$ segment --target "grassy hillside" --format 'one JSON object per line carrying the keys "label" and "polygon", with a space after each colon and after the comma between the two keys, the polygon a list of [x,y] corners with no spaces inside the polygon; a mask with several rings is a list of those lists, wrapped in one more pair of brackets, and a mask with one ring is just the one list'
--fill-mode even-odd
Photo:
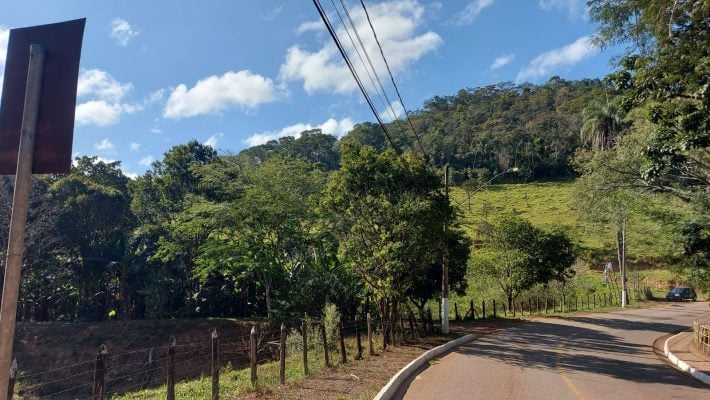
{"label": "grassy hillside", "polygon": [[[460,188],[453,188],[451,193],[452,201],[459,204],[464,223],[463,227],[473,239],[477,239],[476,228],[485,220],[493,223],[506,216],[516,216],[530,221],[533,225],[547,229],[558,228],[565,232],[582,247],[585,258],[589,259],[593,254],[595,263],[605,260],[614,260],[616,256],[613,227],[596,223],[581,217],[580,212],[575,208],[574,181],[561,181],[540,183],[491,185],[472,195],[469,208],[466,192]],[[665,265],[668,259],[680,249],[674,241],[672,233],[660,222],[663,218],[651,218],[637,211],[632,213],[627,226],[627,255],[630,261],[652,266]],[[654,210],[656,215],[665,216],[673,210],[659,199],[652,200],[644,205],[645,211]]]}

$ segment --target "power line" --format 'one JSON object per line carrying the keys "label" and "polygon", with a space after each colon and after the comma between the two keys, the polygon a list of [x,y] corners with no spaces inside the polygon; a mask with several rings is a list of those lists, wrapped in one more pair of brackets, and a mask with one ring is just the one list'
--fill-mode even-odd
{"label": "power line", "polygon": [[395,81],[390,67],[373,25],[367,8],[363,0],[360,0],[361,5],[365,13],[369,25],[373,33],[376,43],[378,47],[395,90],[408,122],[419,144],[420,149],[425,157],[429,160],[430,159],[423,146],[422,141],[413,125],[407,109],[403,101],[401,94]]}
{"label": "power line", "polygon": [[332,26],[329,19],[325,13],[319,0],[312,0],[319,14],[342,56],[369,106],[378,122],[385,136],[397,155],[401,156],[401,152],[392,139],[374,105],[369,95],[363,85],[361,80],[353,66],[346,52]]}
{"label": "power line", "polygon": [[[358,48],[350,33],[350,31],[346,25],[334,0],[331,0],[331,2],[356,53],[369,77],[374,89],[383,105],[386,112],[389,112],[390,116],[401,132],[406,132],[406,128],[403,128],[393,108],[393,103],[388,96],[383,84],[365,46],[346,5],[344,0],[339,0],[347,19],[353,31],[371,69],[368,69]],[[403,134],[402,139],[406,141],[409,146],[413,147],[407,138]],[[384,97],[385,101],[383,101],[380,92]],[[374,83],[376,78],[377,84]],[[374,74],[374,80],[372,76]]]}

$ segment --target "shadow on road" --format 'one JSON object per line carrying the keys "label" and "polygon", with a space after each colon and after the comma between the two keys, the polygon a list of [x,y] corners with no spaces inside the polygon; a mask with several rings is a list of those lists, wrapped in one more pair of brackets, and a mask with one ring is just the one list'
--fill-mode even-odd
{"label": "shadow on road", "polygon": [[[608,329],[614,329],[665,332],[673,332],[684,328],[683,326],[656,322],[631,321],[619,319],[581,316],[565,318],[566,320],[577,322],[573,325],[563,325],[561,320],[532,321],[523,325],[510,328],[493,337],[488,337],[460,348],[458,352],[462,354],[493,359],[524,368],[577,371],[603,375],[623,380],[645,383],[660,383],[704,388],[703,385],[684,375],[670,372],[668,365],[659,364],[650,346],[629,343],[604,331]],[[590,328],[576,323],[591,324]]]}

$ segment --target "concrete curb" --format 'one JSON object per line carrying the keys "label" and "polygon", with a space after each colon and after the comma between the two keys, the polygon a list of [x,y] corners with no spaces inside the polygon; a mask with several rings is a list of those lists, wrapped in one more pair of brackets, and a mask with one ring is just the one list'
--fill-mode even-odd
{"label": "concrete curb", "polygon": [[686,332],[681,332],[667,339],[664,344],[664,354],[672,364],[676,366],[682,371],[686,373],[696,379],[706,384],[706,385],[710,385],[710,376],[694,368],[673,354],[669,349],[669,343],[670,341]]}
{"label": "concrete curb", "polygon": [[402,384],[416,371],[427,362],[443,354],[460,345],[473,340],[476,336],[472,334],[468,334],[427,351],[412,361],[391,378],[387,384],[380,390],[373,400],[390,400],[397,392]]}

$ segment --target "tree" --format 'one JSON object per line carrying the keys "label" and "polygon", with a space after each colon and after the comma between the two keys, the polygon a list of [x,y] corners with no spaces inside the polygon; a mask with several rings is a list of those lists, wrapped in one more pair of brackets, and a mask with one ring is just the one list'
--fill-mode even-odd
{"label": "tree", "polygon": [[131,253],[139,257],[135,262],[153,271],[150,275],[157,280],[150,282],[154,290],[142,291],[148,295],[145,299],[150,317],[164,317],[173,316],[179,313],[183,315],[195,315],[197,307],[195,303],[199,297],[194,296],[200,289],[199,284],[193,276],[197,248],[206,237],[204,230],[200,231],[187,232],[174,229],[185,210],[190,207],[192,202],[203,193],[201,168],[217,160],[217,154],[211,147],[192,140],[186,144],[175,146],[165,153],[162,160],[154,162],[151,171],[131,182],[129,188],[131,199],[131,210],[137,219],[137,226],[133,233]]}
{"label": "tree", "polygon": [[629,44],[627,55],[620,62],[620,69],[608,78],[616,87],[625,91],[622,106],[626,111],[643,106],[649,119],[656,127],[653,142],[643,151],[646,161],[642,174],[645,180],[656,189],[670,192],[686,201],[691,199],[694,191],[705,191],[710,183],[710,153],[706,150],[710,144],[710,93],[707,82],[710,71],[710,31],[708,26],[710,7],[705,0],[674,1],[669,0],[642,1],[638,0],[593,0],[589,2],[591,19],[601,24],[595,39],[601,46]]}
{"label": "tree", "polygon": [[243,193],[232,202],[219,204],[204,203],[191,209],[191,213],[205,210],[204,218],[191,219],[197,222],[189,225],[179,224],[189,231],[191,226],[207,227],[205,242],[197,248],[199,253],[197,274],[203,280],[214,273],[230,276],[247,276],[255,278],[263,294],[267,316],[271,320],[276,309],[284,309],[274,303],[275,292],[283,289],[281,299],[287,299],[288,289],[284,283],[292,273],[302,265],[310,265],[310,243],[316,222],[315,209],[315,200],[322,189],[325,179],[322,172],[300,159],[272,157],[245,175]]}
{"label": "tree", "polygon": [[110,310],[119,306],[121,273],[115,267],[124,256],[127,248],[127,237],[133,223],[127,186],[128,178],[124,176],[119,168],[120,162],[105,163],[94,157],[83,157],[76,160],[76,165],[72,167],[71,173],[59,179],[50,186],[49,192],[53,199],[63,206],[58,223],[63,245],[67,249],[64,268],[71,268],[78,294],[78,304],[74,319],[89,320],[101,320],[107,317]]}
{"label": "tree", "polygon": [[601,104],[600,102],[594,101],[582,111],[583,123],[580,132],[582,141],[585,145],[589,144],[592,149],[599,150],[607,150],[613,146],[618,135],[623,129],[623,123],[616,106],[612,103]]}
{"label": "tree", "polygon": [[[443,225],[447,218],[450,226],[455,227],[455,214],[444,196],[440,177],[428,168],[422,159],[410,154],[399,157],[391,150],[380,152],[369,146],[362,147],[356,144],[346,144],[341,150],[341,168],[331,176],[323,203],[331,225],[340,242],[341,259],[352,265],[354,270],[378,303],[380,316],[386,320],[397,313],[403,299],[407,296],[417,297],[436,292],[437,282],[422,280],[434,270],[440,271],[441,260],[445,251],[456,255],[454,262],[459,263],[467,259],[468,243],[453,230],[448,238],[443,238]],[[450,268],[455,271],[462,267],[458,264]],[[460,256],[457,249],[466,253]],[[456,281],[452,279],[451,285],[457,285]]]}
{"label": "tree", "polygon": [[572,267],[576,259],[576,249],[571,240],[561,231],[547,232],[535,227],[527,221],[516,219],[506,219],[496,225],[491,240],[491,253],[480,255],[477,267],[495,277],[506,298],[508,308],[512,308],[514,299],[523,291],[531,288],[535,285],[556,281],[564,282],[573,274]]}

